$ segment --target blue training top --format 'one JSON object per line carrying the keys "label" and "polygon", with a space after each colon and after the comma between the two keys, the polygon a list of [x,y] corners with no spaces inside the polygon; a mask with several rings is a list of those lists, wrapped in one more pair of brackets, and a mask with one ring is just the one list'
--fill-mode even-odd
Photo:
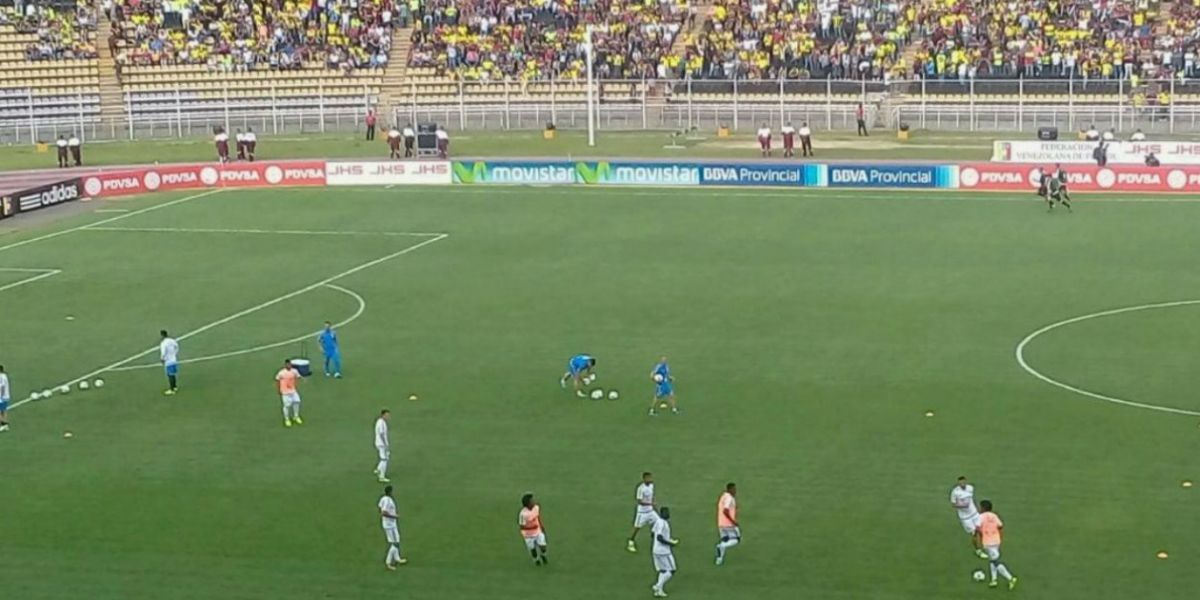
{"label": "blue training top", "polygon": [[324,353],[329,354],[334,353],[338,351],[338,342],[336,334],[332,328],[326,328],[319,334],[319,342]]}

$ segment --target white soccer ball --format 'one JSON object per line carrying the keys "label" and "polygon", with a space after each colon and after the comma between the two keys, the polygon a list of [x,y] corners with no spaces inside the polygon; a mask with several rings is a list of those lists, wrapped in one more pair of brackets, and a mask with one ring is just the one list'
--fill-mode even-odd
{"label": "white soccer ball", "polygon": [[70,386],[65,385],[61,385],[63,386],[60,386],[58,391],[63,394],[68,394],[71,390]]}
{"label": "white soccer ball", "polygon": [[85,381],[81,381],[78,385],[81,391],[85,391],[89,389],[89,382]]}
{"label": "white soccer ball", "polygon": [[592,391],[590,395],[593,400],[599,400],[603,399],[605,395],[603,390],[597,389]]}
{"label": "white soccer ball", "polygon": [[656,374],[653,376],[653,380],[657,383],[661,383],[665,380],[661,374]]}
{"label": "white soccer ball", "polygon": [[53,393],[54,392],[50,389],[44,389],[41,394],[43,398],[48,398],[52,397]]}
{"label": "white soccer ball", "polygon": [[619,399],[619,395],[618,391],[614,390],[611,390],[608,394],[608,399],[611,400],[615,400]]}
{"label": "white soccer ball", "polygon": [[104,383],[103,379],[96,378],[93,384],[93,387],[98,388],[103,387]]}
{"label": "white soccer ball", "polygon": [[35,391],[30,394],[30,399],[34,401],[39,400],[41,397],[40,393],[36,391]]}
{"label": "white soccer ball", "polygon": [[986,579],[986,575],[983,570],[975,569],[972,574],[972,579],[977,582],[982,582]]}
{"label": "white soccer ball", "polygon": [[593,383],[596,379],[598,377],[594,374],[592,374],[586,377],[585,376],[584,382],[585,384],[589,384]]}

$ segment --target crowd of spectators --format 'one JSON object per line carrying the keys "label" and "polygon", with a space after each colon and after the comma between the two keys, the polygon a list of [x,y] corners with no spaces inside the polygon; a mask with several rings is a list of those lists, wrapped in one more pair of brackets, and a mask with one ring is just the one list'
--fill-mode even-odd
{"label": "crowd of spectators", "polygon": [[379,68],[389,63],[392,23],[408,15],[408,4],[403,2],[398,10],[391,0],[107,0],[114,2],[108,10],[114,22],[114,38],[109,41],[120,65],[201,64],[215,70],[233,71],[260,68],[284,69],[299,68],[306,63],[321,62],[331,69],[350,71],[361,68]]}
{"label": "crowd of spectators", "polygon": [[532,80],[552,78],[575,79],[586,76],[585,30],[590,25],[593,29],[594,69],[599,78],[655,78],[680,71],[684,60],[670,51],[679,29],[696,14],[685,0],[423,0],[420,12],[414,15],[413,49],[409,64],[419,67],[428,67],[469,80],[490,80],[511,79]]}
{"label": "crowd of spectators", "polygon": [[17,32],[36,34],[37,38],[25,47],[26,58],[30,61],[93,58],[97,56],[95,44],[96,20],[95,12],[86,1],[64,0],[44,1],[18,0],[11,6],[0,6],[0,26],[12,26]]}

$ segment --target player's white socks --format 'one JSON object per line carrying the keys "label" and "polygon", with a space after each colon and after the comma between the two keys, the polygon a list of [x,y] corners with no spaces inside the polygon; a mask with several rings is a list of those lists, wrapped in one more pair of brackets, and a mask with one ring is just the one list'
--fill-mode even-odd
{"label": "player's white socks", "polygon": [[664,591],[664,587],[667,582],[672,578],[672,572],[668,571],[663,571],[659,573],[659,575],[655,587],[660,591]]}
{"label": "player's white socks", "polygon": [[997,579],[998,570],[996,562],[992,562],[988,564],[990,567],[991,581],[995,582]]}
{"label": "player's white socks", "polygon": [[[1012,575],[1007,568],[1002,562],[993,568],[1006,580],[1012,580]],[[996,577],[993,573],[993,579]]]}
{"label": "player's white socks", "polygon": [[389,548],[385,562],[388,565],[394,565],[400,560],[401,556],[400,551],[398,545],[393,544],[389,546]]}
{"label": "player's white socks", "polygon": [[376,471],[380,478],[386,477],[386,473],[388,464],[388,460],[380,460],[377,466]]}

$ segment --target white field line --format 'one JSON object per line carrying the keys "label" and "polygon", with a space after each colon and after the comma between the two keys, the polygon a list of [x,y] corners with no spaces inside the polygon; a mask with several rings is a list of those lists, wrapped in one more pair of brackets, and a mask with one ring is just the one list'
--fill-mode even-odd
{"label": "white field line", "polygon": [[341,231],[333,230],[277,230],[255,229],[201,228],[148,227],[93,226],[85,229],[89,231],[120,232],[199,234],[266,234],[316,236],[393,236],[432,237],[442,234],[435,232]]}
{"label": "white field line", "polygon": [[[244,349],[180,360],[180,364],[198,363],[258,352],[300,342],[318,335],[320,330],[299,336],[286,340]],[[347,288],[330,283],[324,286],[349,295],[357,301],[358,306],[355,312],[347,318],[334,324],[334,328],[341,328],[353,322],[363,314],[366,308],[366,301],[361,295]],[[129,365],[109,369],[113,372],[137,370],[151,368],[161,368],[160,363],[147,363],[143,364]]]}
{"label": "white field line", "polygon": [[[366,262],[272,299],[223,317],[178,336],[177,340],[182,341],[242,317],[285,301],[340,279],[409,253],[447,238],[449,234],[441,234],[421,242],[384,256]],[[157,345],[62,383],[55,385],[50,389],[57,389],[63,386],[73,386],[79,382],[126,365],[159,349]],[[14,409],[32,401],[27,398],[13,404],[9,409]]]}
{"label": "white field line", "polygon": [[56,275],[63,272],[59,269],[16,268],[0,267],[0,271],[35,273],[38,274],[1,286],[0,291],[4,291]]}
{"label": "white field line", "polygon": [[53,232],[32,238],[0,246],[0,252],[73,233],[95,226],[99,226],[142,214],[158,210],[224,191],[225,188],[218,188],[196,194],[129,212],[95,222]]}
{"label": "white field line", "polygon": [[92,212],[96,213],[122,213],[129,212],[129,209],[117,208],[100,208],[102,209],[97,209]]}
{"label": "white field line", "polygon": [[1056,322],[1045,326],[1031,333],[1019,342],[1015,350],[1015,357],[1021,368],[1034,377],[1044,382],[1077,394],[1115,404],[1154,411],[1191,416],[1200,416],[1200,412],[1177,408],[1160,406],[1113,397],[1083,389],[1051,378],[1041,373],[1029,365],[1024,356],[1025,347],[1039,336],[1050,331],[1067,325],[1098,318],[1132,312],[1200,304],[1200,299],[1155,303],[1107,310],[1084,315]]}

